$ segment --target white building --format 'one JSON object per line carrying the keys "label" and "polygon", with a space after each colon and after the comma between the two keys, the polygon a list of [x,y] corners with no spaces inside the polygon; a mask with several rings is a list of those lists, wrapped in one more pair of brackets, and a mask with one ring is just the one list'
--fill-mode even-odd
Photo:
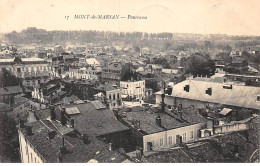
{"label": "white building", "polygon": [[161,149],[165,148],[168,149],[174,147],[174,145],[179,144],[182,142],[187,142],[194,141],[200,137],[201,133],[201,129],[208,128],[207,124],[207,120],[200,115],[195,111],[189,109],[171,110],[166,109],[163,112],[162,109],[153,107],[152,108],[138,107],[134,107],[129,110],[122,113],[122,120],[127,123],[134,133],[133,139],[136,141],[137,145],[143,147],[144,152],[148,151]]}
{"label": "white building", "polygon": [[39,85],[42,83],[46,82],[52,75],[52,70],[48,62],[43,59],[39,58],[21,58],[15,57],[17,58],[9,59],[0,59],[0,72],[4,68],[9,71],[15,76],[22,79],[22,84],[27,87],[32,86],[30,87]]}
{"label": "white building", "polygon": [[136,98],[134,99],[138,99],[140,100],[144,99],[145,95],[145,80],[140,80],[142,81],[120,81],[120,86],[122,94],[122,97],[127,98],[127,97],[132,99]]}

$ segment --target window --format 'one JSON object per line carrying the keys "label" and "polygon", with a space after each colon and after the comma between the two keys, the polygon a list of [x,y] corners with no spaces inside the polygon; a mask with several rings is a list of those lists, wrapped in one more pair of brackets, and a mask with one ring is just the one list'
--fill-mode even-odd
{"label": "window", "polygon": [[160,146],[163,146],[163,138],[160,138]]}
{"label": "window", "polygon": [[111,94],[109,94],[109,100],[111,100]]}
{"label": "window", "polygon": [[183,133],[183,138],[182,136],[184,142],[185,140],[186,142],[186,133]]}
{"label": "window", "polygon": [[31,162],[33,162],[32,152],[31,155]]}
{"label": "window", "polygon": [[115,94],[113,94],[113,100],[115,100]]}
{"label": "window", "polygon": [[168,144],[171,145],[172,145],[172,136],[169,136],[168,139]]}
{"label": "window", "polygon": [[193,140],[194,138],[194,132],[192,131],[190,131],[190,140]]}
{"label": "window", "polygon": [[35,160],[35,164],[36,162],[36,158],[34,158]]}
{"label": "window", "polygon": [[120,99],[120,95],[121,94],[117,93],[117,99]]}

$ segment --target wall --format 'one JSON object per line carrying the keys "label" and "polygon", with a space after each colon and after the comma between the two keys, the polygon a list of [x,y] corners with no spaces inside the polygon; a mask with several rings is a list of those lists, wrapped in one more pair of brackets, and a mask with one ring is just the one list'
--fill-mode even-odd
{"label": "wall", "polygon": [[[112,108],[116,107],[120,107],[121,105],[118,104],[118,100],[120,100],[120,104],[122,104],[121,94],[121,90],[119,89],[114,89],[116,90],[107,91],[106,94],[106,98],[110,100],[109,107]],[[115,95],[115,99],[113,99],[113,95]],[[111,96],[111,99],[108,97]],[[118,95],[119,93],[119,97],[118,99]]]}
{"label": "wall", "polygon": [[20,148],[21,162],[24,163],[43,163],[44,161],[44,159],[30,143],[24,136],[22,132],[19,130],[18,129],[19,138]]}
{"label": "wall", "polygon": [[122,91],[122,94],[132,96],[130,97],[135,97],[135,95],[137,99],[141,99],[145,97],[145,80],[141,80],[143,81],[138,81],[130,82],[130,81],[128,82],[120,81],[120,87]]}
{"label": "wall", "polygon": [[[191,106],[194,106],[195,110],[197,108],[205,108],[206,105],[209,105],[211,107],[218,107],[221,105],[216,103],[211,103],[202,101],[187,99],[175,97],[167,95],[166,94],[165,101],[164,99],[166,106],[169,105],[173,106],[174,104],[179,105],[177,104],[182,103],[183,108],[187,108]],[[162,95],[158,94],[156,96],[156,104],[160,105],[159,104],[161,103],[161,96]]]}
{"label": "wall", "polygon": [[[169,147],[175,144],[176,144],[176,135],[178,135],[182,136],[183,142],[185,142],[193,140],[198,138],[199,132],[200,129],[205,127],[206,125],[206,123],[199,123],[201,124],[197,124],[179,128],[165,131],[152,134],[143,136],[143,150],[146,151],[147,151],[147,142],[152,142],[153,146],[153,148],[156,148]],[[160,139],[164,140],[163,141],[163,145],[161,147],[160,143]],[[169,137],[171,137],[172,143],[173,144],[169,144]],[[184,133],[186,133],[186,140],[184,140],[184,136],[183,138]],[[193,131],[193,138],[191,138],[191,131]]]}

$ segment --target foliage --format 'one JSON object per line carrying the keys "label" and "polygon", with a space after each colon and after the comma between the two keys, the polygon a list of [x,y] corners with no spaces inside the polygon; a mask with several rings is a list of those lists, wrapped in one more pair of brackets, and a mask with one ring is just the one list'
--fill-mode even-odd
{"label": "foliage", "polygon": [[150,88],[153,89],[154,93],[155,92],[160,90],[160,86],[159,88],[157,81],[152,79],[147,79],[145,82],[145,84],[146,88]]}
{"label": "foliage", "polygon": [[195,54],[194,54],[187,59],[187,66],[186,73],[190,73],[194,75],[193,76],[201,75],[204,76],[211,76],[215,74],[215,70],[216,70],[215,66],[215,62],[213,60],[212,61],[208,55],[204,55],[197,53]]}
{"label": "foliage", "polygon": [[4,87],[9,86],[15,86],[19,85],[20,81],[20,80],[13,75],[7,70],[4,68],[2,68],[2,71],[0,73],[0,84],[4,86]]}
{"label": "foliage", "polygon": [[8,116],[7,113],[5,113],[1,116],[1,120],[0,118],[2,124],[1,129],[2,129],[1,133],[3,133],[3,144],[4,152],[3,150],[4,156],[5,156],[9,158],[12,162],[18,162],[20,161],[19,146],[19,141],[18,132],[16,127],[16,123],[13,118],[13,117]]}

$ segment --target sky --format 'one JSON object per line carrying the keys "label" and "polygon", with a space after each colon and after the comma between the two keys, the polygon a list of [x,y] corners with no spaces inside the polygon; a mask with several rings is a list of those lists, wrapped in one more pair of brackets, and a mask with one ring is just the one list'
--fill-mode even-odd
{"label": "sky", "polygon": [[[92,30],[124,32],[131,32],[136,31],[140,32],[157,33],[161,32],[182,33],[211,34],[246,35],[255,35],[260,36],[260,0],[148,0],[61,0],[0,0],[0,33],[6,33],[14,31],[18,32],[29,27],[35,27],[48,30]],[[126,18],[122,18],[113,20],[83,19],[74,19],[74,15],[119,15]],[[146,16],[147,19],[138,20],[134,19],[127,19],[128,15],[137,16]],[[69,20],[65,20],[65,16],[69,16]]]}

